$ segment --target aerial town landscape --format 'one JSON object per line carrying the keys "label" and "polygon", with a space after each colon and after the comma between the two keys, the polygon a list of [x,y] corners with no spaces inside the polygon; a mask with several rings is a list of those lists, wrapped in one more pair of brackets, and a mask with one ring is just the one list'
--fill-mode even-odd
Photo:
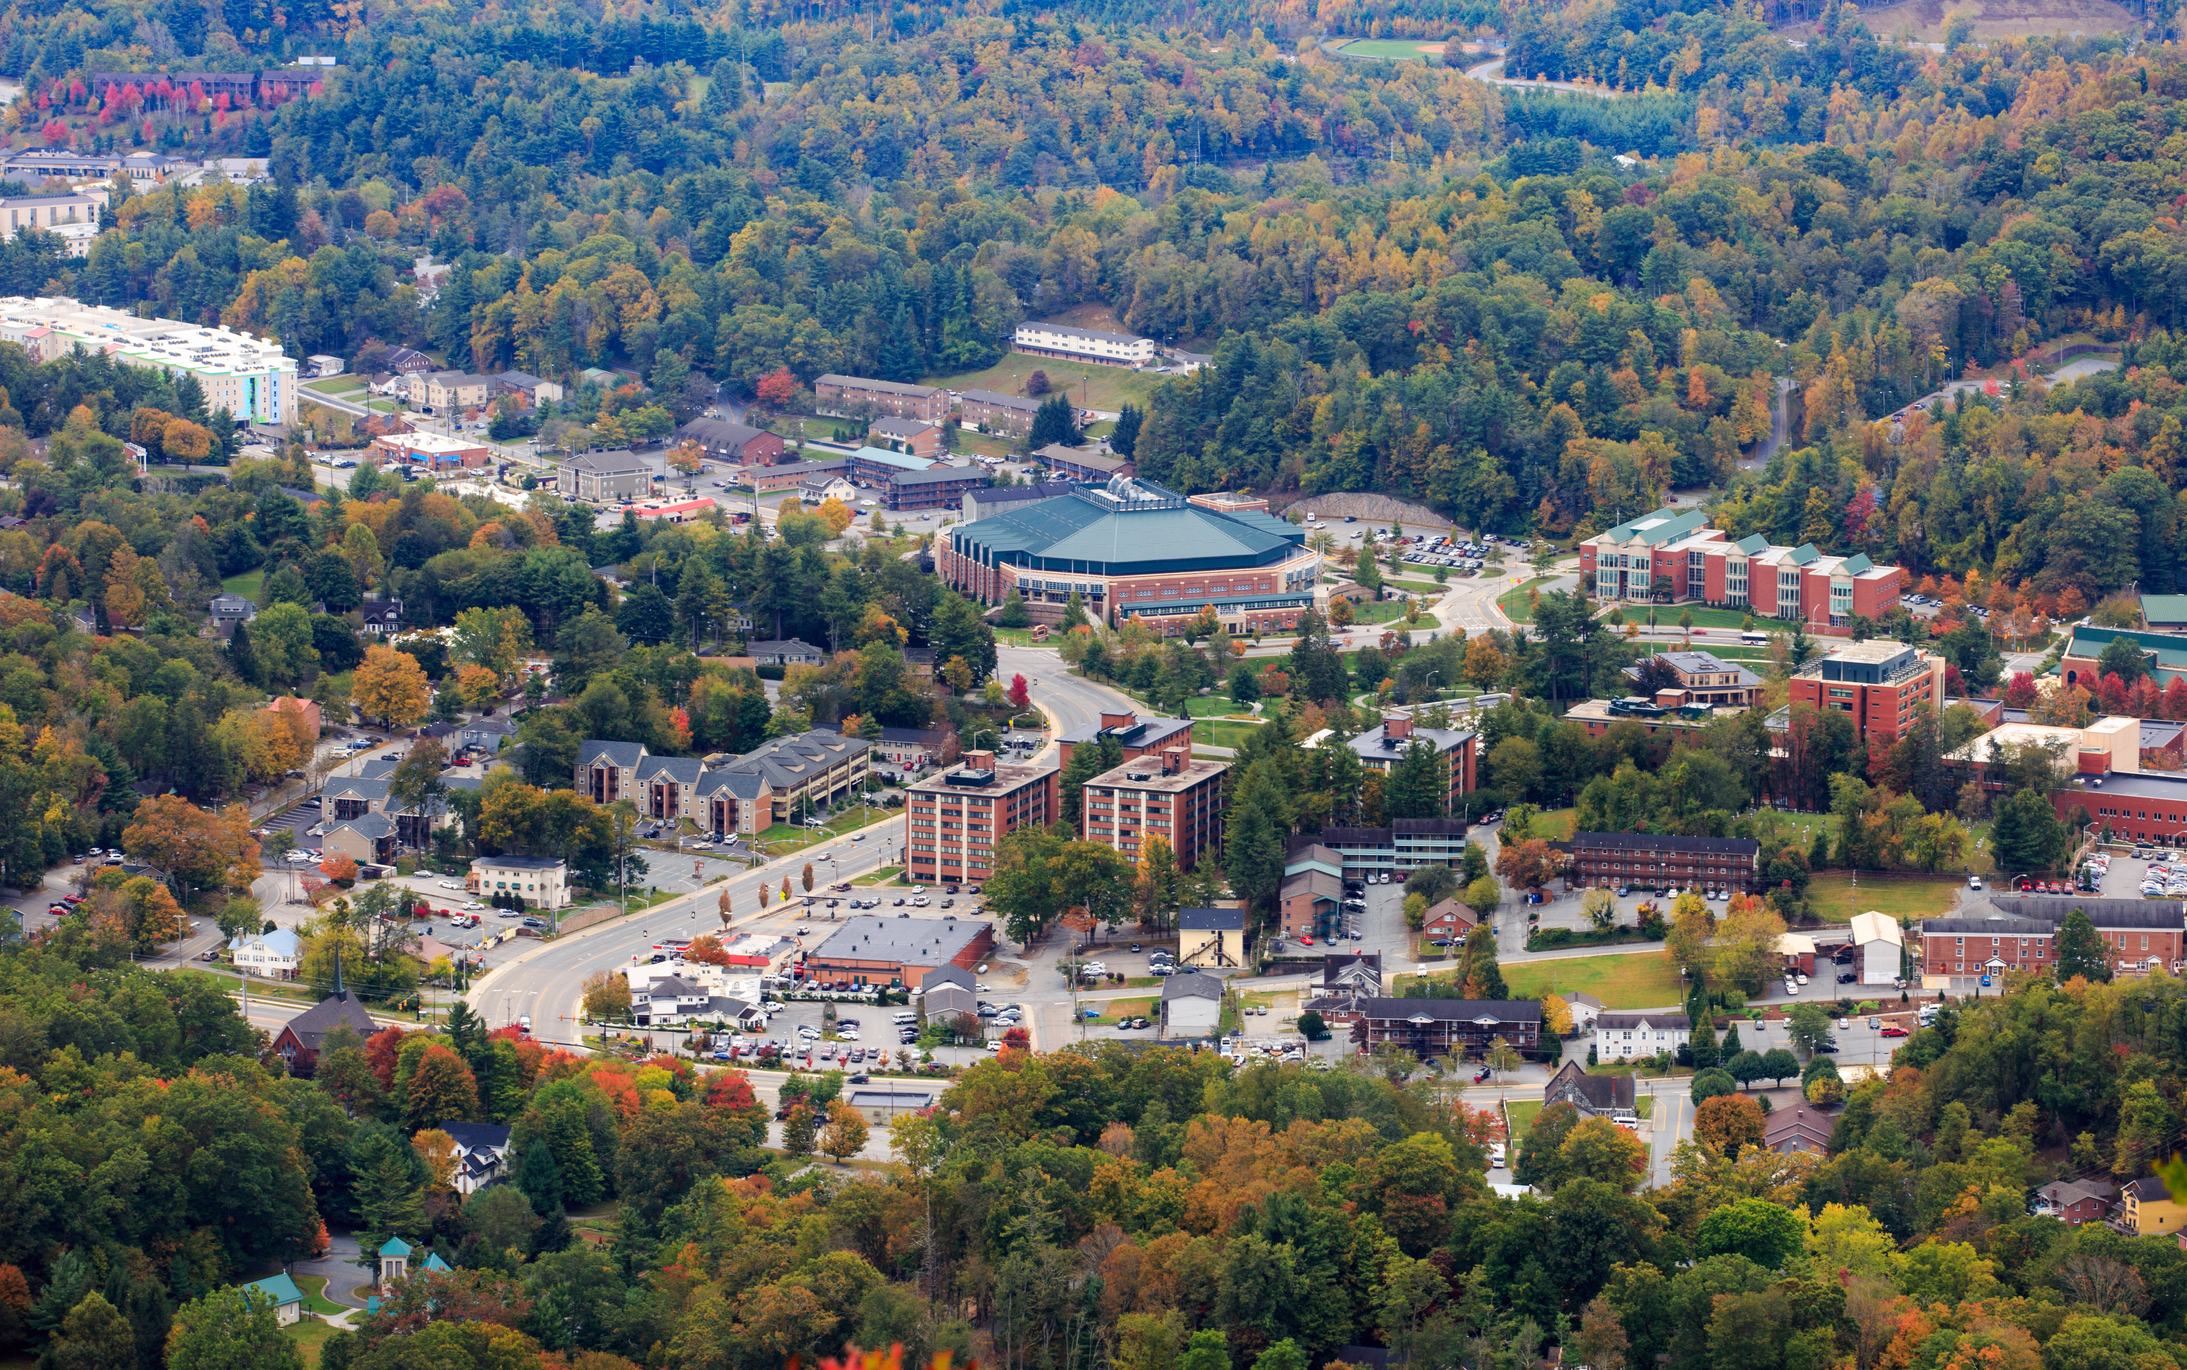
{"label": "aerial town landscape", "polygon": [[2176,6],[2096,0],[1271,3],[540,6],[69,0],[0,15],[0,1370],[2187,1370],[2187,52]]}

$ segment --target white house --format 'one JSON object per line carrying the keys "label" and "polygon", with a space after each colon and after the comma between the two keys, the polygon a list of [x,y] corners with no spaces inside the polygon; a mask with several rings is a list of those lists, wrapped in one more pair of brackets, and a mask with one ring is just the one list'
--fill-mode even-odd
{"label": "white house", "polygon": [[653,979],[644,991],[633,990],[632,1015],[638,1026],[670,1026],[690,1017],[707,1015],[711,1002],[711,994],[703,987],[677,976]]}
{"label": "white house", "polygon": [[1904,938],[1902,925],[1895,918],[1873,911],[1854,915],[1851,921],[1852,938],[1856,947],[1861,985],[1889,985],[1903,972]]}
{"label": "white house", "polygon": [[232,958],[237,968],[250,974],[279,979],[293,979],[300,961],[301,943],[297,934],[290,929],[278,928],[272,932],[248,937],[239,936],[231,940],[230,947]]}
{"label": "white house", "polygon": [[302,1316],[303,1295],[287,1273],[283,1273],[243,1285],[239,1289],[252,1304],[260,1306],[270,1304],[276,1316],[277,1326],[287,1326],[297,1323]]}
{"label": "white house", "polygon": [[510,1157],[512,1127],[505,1125],[443,1121],[438,1127],[457,1143],[459,1160],[451,1183],[458,1193],[467,1195],[491,1184],[503,1175]]}
{"label": "white house", "polygon": [[1595,1019],[1593,1044],[1598,1061],[1654,1055],[1666,1051],[1673,1052],[1690,1041],[1690,1027],[1687,1015],[1680,1013],[1599,1013]]}
{"label": "white house", "polygon": [[1165,981],[1161,996],[1161,1035],[1170,1038],[1211,1037],[1218,1029],[1224,988],[1223,981],[1213,976],[1197,973],[1172,975]]}
{"label": "white house", "polygon": [[560,859],[516,856],[477,857],[472,864],[472,874],[480,895],[520,894],[527,906],[550,910],[566,907],[570,899],[566,867]]}

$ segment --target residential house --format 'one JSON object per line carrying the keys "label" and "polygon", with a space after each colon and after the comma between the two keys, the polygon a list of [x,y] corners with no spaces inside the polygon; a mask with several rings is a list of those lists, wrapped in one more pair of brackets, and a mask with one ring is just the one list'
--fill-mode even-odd
{"label": "residential house", "polygon": [[271,932],[250,936],[237,935],[229,944],[232,959],[237,969],[247,974],[276,979],[293,979],[300,963],[301,940],[295,931],[285,928],[277,928]]}
{"label": "residential house", "polygon": [[798,499],[805,505],[817,507],[831,498],[848,505],[857,499],[857,489],[849,480],[838,474],[823,474],[810,477],[798,487]]}
{"label": "residential house", "polygon": [[2036,1215],[2053,1217],[2069,1226],[2077,1226],[2106,1218],[2119,1194],[2118,1186],[2107,1180],[2090,1178],[2077,1180],[2056,1180],[2039,1188],[2034,1211]]}
{"label": "residential house", "polygon": [[760,664],[777,666],[802,665],[816,666],[826,664],[829,655],[821,649],[796,638],[783,640],[756,640],[747,643],[746,653]]}
{"label": "residential house", "polygon": [[564,396],[564,389],[560,384],[517,371],[506,371],[491,377],[491,391],[494,396],[514,395],[523,401],[526,407],[535,407],[538,403],[560,401]]}
{"label": "residential house", "polygon": [[636,776],[639,789],[638,809],[642,816],[673,821],[697,813],[697,786],[703,777],[704,765],[699,759],[648,755],[640,763]]}
{"label": "residential house", "polygon": [[632,993],[632,1014],[638,1026],[673,1026],[689,1018],[707,1014],[712,998],[705,988],[674,975],[651,980],[644,990]]}
{"label": "residential house", "polygon": [[435,370],[433,359],[424,352],[401,346],[393,346],[388,349],[385,363],[389,372],[405,377]]}
{"label": "residential house", "polygon": [[962,1015],[976,1015],[977,1007],[976,980],[969,969],[952,964],[942,964],[928,970],[920,980],[921,1008],[926,1022],[953,1026]]}
{"label": "residential house", "polygon": [[1321,995],[1354,995],[1366,997],[1380,996],[1384,988],[1384,971],[1381,953],[1327,954],[1323,959],[1322,975],[1315,992]]}
{"label": "residential house", "polygon": [[1207,907],[1180,910],[1177,916],[1180,941],[1178,960],[1181,966],[1240,968],[1246,964],[1246,913],[1239,907]]}
{"label": "residential house", "polygon": [[290,1074],[308,1078],[313,1072],[326,1035],[337,1028],[347,1027],[356,1033],[361,1043],[381,1030],[350,991],[339,990],[287,1022],[273,1041],[273,1052],[282,1058]]}
{"label": "residential house", "polygon": [[258,610],[254,602],[243,596],[224,592],[212,599],[202,635],[225,640],[232,638],[235,627],[255,620]]}
{"label": "residential house", "polygon": [[303,700],[291,695],[278,698],[267,707],[276,711],[297,714],[302,720],[308,736],[315,739],[323,729],[322,711],[318,702]]}
{"label": "residential house", "polygon": [[1341,926],[1342,876],[1317,868],[1307,868],[1284,876],[1279,887],[1277,932],[1285,939],[1334,938]]}
{"label": "residential house", "polygon": [[399,599],[367,600],[359,607],[363,620],[362,632],[371,636],[385,638],[391,637],[400,631],[403,602]]}
{"label": "residential house", "polygon": [[1480,921],[1479,915],[1468,906],[1452,898],[1444,898],[1425,912],[1421,936],[1428,946],[1455,945],[1461,942]]}
{"label": "residential house", "polygon": [[1827,1155],[1835,1121],[1833,1117],[1802,1104],[1774,1109],[1765,1119],[1762,1149],[1784,1154]]}
{"label": "residential house", "polygon": [[1171,975],[1164,982],[1160,1002],[1159,1034],[1166,1038],[1189,1038],[1212,1037],[1218,1029],[1224,990],[1224,983],[1215,976],[1194,972]]}
{"label": "residential house", "polygon": [[1576,1060],[1567,1057],[1544,1087],[1543,1104],[1569,1103],[1585,1117],[1637,1118],[1635,1078],[1631,1072],[1592,1075]]}
{"label": "residential house", "polygon": [[239,1290],[253,1307],[272,1307],[278,1326],[289,1326],[301,1321],[303,1306],[303,1293],[286,1272],[242,1285]]}
{"label": "residential house", "polygon": [[948,735],[947,730],[892,727],[883,726],[880,739],[873,741],[872,758],[875,763],[888,765],[906,773],[924,770],[938,760]]}
{"label": "residential house", "polygon": [[1580,1033],[1591,1034],[1595,1024],[1605,1008],[1603,1001],[1594,995],[1583,992],[1568,992],[1560,995],[1572,1014],[1575,1028]]}
{"label": "residential house", "polygon": [[517,735],[516,727],[509,718],[489,715],[462,724],[455,733],[464,748],[480,750],[490,755],[498,751],[505,742],[513,741]]}
{"label": "residential house", "polygon": [[2183,1211],[2180,1202],[2171,1196],[2162,1179],[2152,1176],[2131,1181],[2123,1187],[2119,1203],[2109,1221],[2113,1228],[2127,1235],[2144,1236],[2177,1234],[2183,1230]]}
{"label": "residential house", "polygon": [[1857,950],[1858,983],[1864,986],[1891,984],[1903,974],[1905,938],[1903,927],[1896,918],[1879,912],[1871,911],[1854,915],[1851,921],[1852,940]]}
{"label": "residential house", "polygon": [[1592,1044],[1598,1061],[1607,1062],[1612,1060],[1651,1056],[1667,1051],[1673,1054],[1690,1041],[1691,1031],[1688,1015],[1682,1013],[1602,1013],[1595,1020]]}
{"label": "residential house", "polygon": [[470,1194],[500,1179],[508,1165],[512,1151],[511,1126],[504,1124],[476,1123],[443,1120],[438,1128],[450,1136],[457,1144],[459,1161],[453,1183],[458,1193]]}

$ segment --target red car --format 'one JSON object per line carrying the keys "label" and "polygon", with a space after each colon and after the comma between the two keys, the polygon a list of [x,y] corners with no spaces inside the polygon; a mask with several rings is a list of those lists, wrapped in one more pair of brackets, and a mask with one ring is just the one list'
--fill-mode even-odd
{"label": "red car", "polygon": [[1313,946],[1313,941],[1312,937],[1302,936],[1299,939],[1301,946]]}
{"label": "red car", "polygon": [[1907,1028],[1895,1025],[1889,1025],[1881,1029],[1880,1036],[1894,1038],[1906,1037],[1910,1035]]}

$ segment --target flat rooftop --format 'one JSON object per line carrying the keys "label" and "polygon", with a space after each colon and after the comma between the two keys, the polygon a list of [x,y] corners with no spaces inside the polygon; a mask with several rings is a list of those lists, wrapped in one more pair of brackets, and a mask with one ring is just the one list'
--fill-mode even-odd
{"label": "flat rooftop", "polygon": [[1182,792],[1221,774],[1229,769],[1228,762],[1208,760],[1193,760],[1177,772],[1164,772],[1158,764],[1150,765],[1143,759],[1129,762],[1089,779],[1086,784],[1090,786],[1123,786],[1136,790],[1173,793]]}
{"label": "flat rooftop", "polygon": [[983,770],[975,770],[962,764],[921,779],[907,788],[911,793],[949,795],[968,794],[974,796],[995,792],[1008,792],[1031,782],[1044,780],[1060,768],[1053,766],[997,764]]}
{"label": "flat rooftop", "polygon": [[862,915],[850,918],[811,952],[810,959],[822,961],[861,961],[900,965],[934,966],[949,963],[983,934],[991,931],[991,924],[983,920],[894,917]]}

